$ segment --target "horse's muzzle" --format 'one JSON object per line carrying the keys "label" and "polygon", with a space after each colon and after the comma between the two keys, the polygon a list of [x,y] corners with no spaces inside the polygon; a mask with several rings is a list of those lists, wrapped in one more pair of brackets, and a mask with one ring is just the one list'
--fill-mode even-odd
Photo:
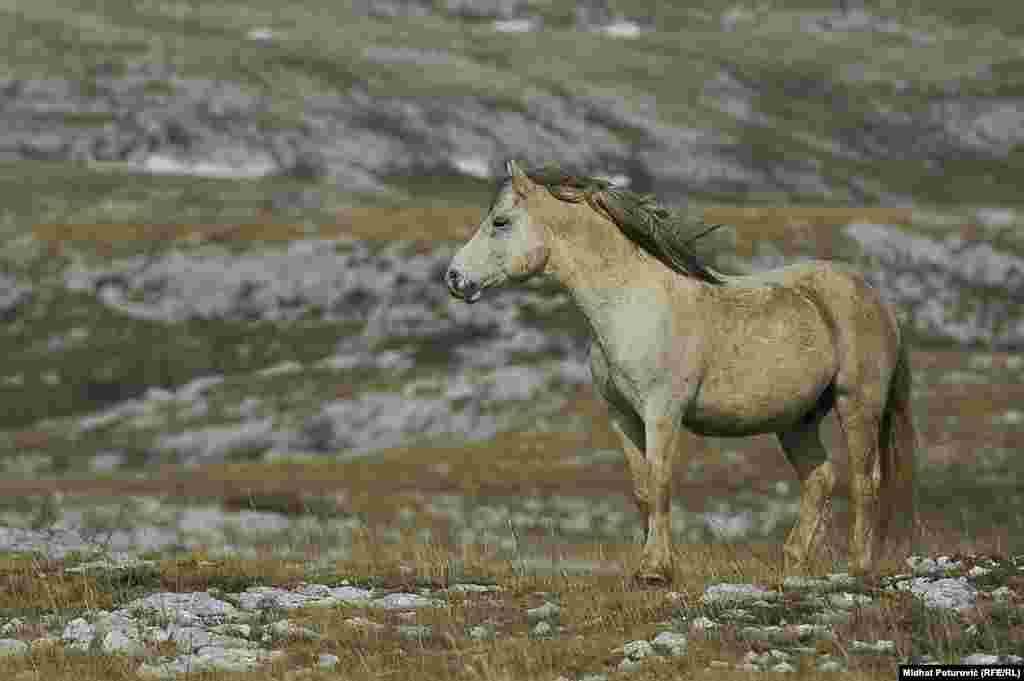
{"label": "horse's muzzle", "polygon": [[453,269],[448,269],[445,276],[445,281],[449,291],[453,296],[471,304],[477,301],[481,295],[481,290],[478,284],[464,277],[457,271]]}

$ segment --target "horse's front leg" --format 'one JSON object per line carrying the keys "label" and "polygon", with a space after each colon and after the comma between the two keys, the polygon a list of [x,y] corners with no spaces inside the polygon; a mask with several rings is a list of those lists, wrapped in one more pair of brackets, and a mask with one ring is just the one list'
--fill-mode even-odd
{"label": "horse's front leg", "polygon": [[645,411],[646,455],[649,471],[647,489],[649,502],[648,530],[643,550],[641,566],[635,578],[641,585],[664,586],[672,582],[673,560],[671,544],[671,489],[674,463],[684,435],[681,419],[682,414],[681,407],[687,402],[676,394],[669,399],[652,400]]}
{"label": "horse's front leg", "polygon": [[619,436],[633,482],[633,496],[643,524],[643,540],[645,544],[650,531],[650,494],[648,488],[650,477],[650,468],[644,454],[645,441],[644,422],[634,414],[614,408],[610,410],[612,428]]}

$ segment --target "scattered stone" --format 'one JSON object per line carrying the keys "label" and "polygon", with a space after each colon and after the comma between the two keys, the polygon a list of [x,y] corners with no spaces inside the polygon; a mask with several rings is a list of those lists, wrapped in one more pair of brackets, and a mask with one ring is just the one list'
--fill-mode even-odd
{"label": "scattered stone", "polygon": [[1014,210],[1007,208],[983,208],[977,210],[975,214],[975,218],[980,224],[990,227],[1003,227],[1011,225],[1015,223],[1017,216]]}
{"label": "scattered stone", "polygon": [[508,20],[495,20],[492,25],[494,30],[501,33],[527,33],[537,30],[540,26],[540,22],[534,19],[512,19]]}
{"label": "scattered stone", "polygon": [[486,585],[467,583],[460,583],[448,587],[447,591],[458,593],[490,593],[502,591],[502,587],[495,585]]}
{"label": "scattered stone", "polygon": [[369,606],[387,609],[395,609],[402,610],[429,607],[442,607],[445,603],[442,601],[428,598],[417,594],[401,593],[393,593],[383,597],[370,601]]}
{"label": "scattered stone", "polygon": [[702,602],[706,604],[743,602],[759,600],[772,601],[776,600],[782,595],[778,592],[770,590],[751,584],[717,584],[707,588],[702,597]]}
{"label": "scattered stone", "polygon": [[69,648],[76,650],[84,651],[89,649],[96,634],[96,629],[83,618],[76,618],[67,624],[62,633],[61,638]]}
{"label": "scattered stone", "polygon": [[924,576],[897,583],[897,589],[908,591],[922,599],[927,606],[937,608],[946,608],[958,610],[967,610],[974,606],[977,596],[977,589],[970,584],[966,577],[948,578],[933,580]]}
{"label": "scattered stone", "polygon": [[520,15],[528,6],[524,0],[446,0],[444,7],[449,15],[465,18],[478,19],[511,19]]}
{"label": "scattered stone", "polygon": [[62,529],[56,528],[44,530],[35,530],[12,527],[0,527],[0,551],[5,551],[21,553],[38,553],[53,559],[60,559],[70,553],[89,554],[99,551],[102,547],[86,540],[79,531],[72,529]]}
{"label": "scattered stone", "polygon": [[168,436],[162,436],[157,442],[157,448],[165,452],[175,452],[183,464],[192,465],[223,461],[230,453],[241,450],[265,450],[273,446],[276,441],[272,418],[266,418],[261,420],[249,421],[237,426],[220,426]]}
{"label": "scattered stone", "polygon": [[850,647],[851,652],[860,653],[889,654],[895,654],[895,643],[891,640],[879,640],[875,642],[864,642],[855,639],[851,642]]}
{"label": "scattered stone", "polygon": [[0,272],[0,321],[12,322],[24,305],[32,299],[32,291],[27,287],[19,285],[13,278]]}
{"label": "scattered stone", "polygon": [[685,655],[688,644],[688,639],[684,634],[673,632],[661,632],[655,638],[651,640],[651,644],[656,651],[664,655],[677,656],[681,657]]}
{"label": "scattered stone", "polygon": [[150,613],[163,618],[174,618],[170,620],[187,625],[196,618],[219,624],[238,615],[238,611],[234,605],[201,592],[186,593],[161,592],[129,602],[122,610],[131,613]]}
{"label": "scattered stone", "polygon": [[294,591],[271,587],[253,587],[238,595],[238,608],[249,611],[254,610],[279,609],[288,610],[312,605],[329,606],[343,603],[360,604],[369,602],[373,591],[347,586],[332,588],[323,585],[307,584]]}
{"label": "scattered stone", "polygon": [[317,667],[324,669],[334,669],[341,659],[337,655],[326,653],[321,653],[318,658]]}

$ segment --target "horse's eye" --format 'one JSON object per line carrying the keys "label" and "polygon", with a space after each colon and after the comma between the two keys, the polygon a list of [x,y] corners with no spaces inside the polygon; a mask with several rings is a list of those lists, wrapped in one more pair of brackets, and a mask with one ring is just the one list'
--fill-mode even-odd
{"label": "horse's eye", "polygon": [[510,224],[510,220],[506,217],[495,217],[492,222],[496,228],[502,228],[506,227]]}

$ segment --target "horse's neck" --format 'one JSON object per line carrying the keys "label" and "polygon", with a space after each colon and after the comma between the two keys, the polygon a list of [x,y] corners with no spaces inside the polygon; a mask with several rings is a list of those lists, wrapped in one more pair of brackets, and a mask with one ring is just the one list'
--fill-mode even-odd
{"label": "horse's neck", "polygon": [[596,341],[611,355],[627,353],[645,329],[657,324],[661,314],[667,314],[672,304],[695,294],[698,283],[674,273],[653,257],[639,254],[631,247],[621,263],[600,258],[584,259],[573,268],[571,275],[563,283],[587,320]]}

